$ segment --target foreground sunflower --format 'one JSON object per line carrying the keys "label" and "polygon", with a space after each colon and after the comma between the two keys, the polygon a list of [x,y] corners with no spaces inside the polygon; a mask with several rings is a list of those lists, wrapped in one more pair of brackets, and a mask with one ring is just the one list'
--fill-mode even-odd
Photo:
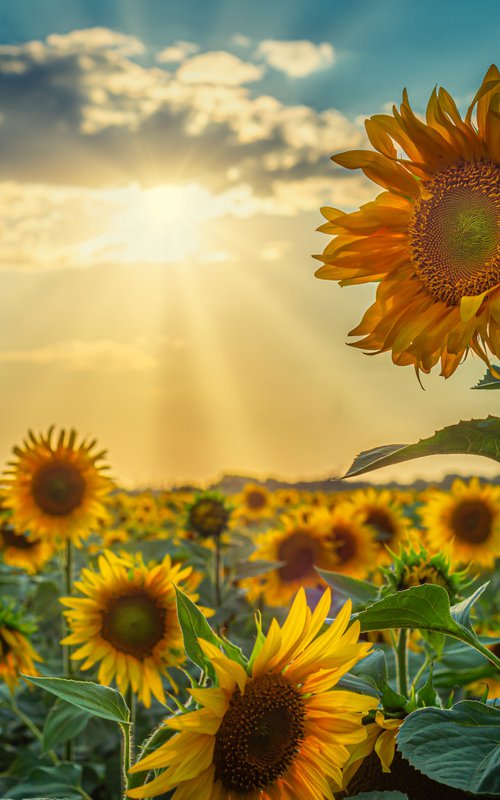
{"label": "foreground sunflower", "polygon": [[274,619],[266,637],[261,636],[247,668],[227,657],[217,647],[202,639],[198,640],[217,677],[218,687],[191,689],[191,694],[201,708],[166,720],[165,725],[177,731],[172,738],[134,766],[130,772],[167,768],[148,785],[128,791],[131,798],[149,798],[175,788],[172,800],[239,800],[319,800],[333,797],[328,781],[341,782],[343,767],[349,757],[348,747],[365,739],[366,731],[362,724],[362,717],[378,704],[374,698],[332,688],[351,667],[369,652],[370,643],[358,643],[359,622],[347,629],[352,605],[348,602],[328,629],[317,637],[330,607],[330,590],[325,591],[312,615],[306,604],[305,594],[301,589],[282,628]]}
{"label": "foreground sunflower", "polygon": [[[86,597],[64,597],[59,600],[70,610],[64,611],[71,633],[61,642],[66,645],[82,645],[70,655],[73,660],[83,660],[82,670],[88,669],[100,662],[98,681],[107,686],[114,679],[122,693],[126,693],[129,685],[146,707],[150,707],[152,695],[165,704],[166,700],[161,678],[171,668],[184,662],[183,638],[178,620],[174,584],[182,586],[192,569],[172,564],[168,554],[160,565],[151,567],[125,554],[118,556],[107,550],[98,560],[98,570],[83,569],[81,580],[73,586]],[[196,595],[191,594],[189,599],[196,600]]]}
{"label": "foreground sunflower", "polygon": [[104,456],[104,452],[95,452],[95,441],[77,443],[77,434],[75,430],[66,431],[62,429],[54,439],[54,428],[50,427],[47,433],[37,436],[30,431],[22,447],[13,447],[17,459],[10,463],[4,482],[6,489],[4,507],[12,509],[12,523],[18,529],[28,531],[33,538],[43,538],[53,543],[70,540],[77,544],[99,526],[100,520],[105,513],[104,501],[111,488],[111,481],[103,474],[106,467],[100,463]]}
{"label": "foreground sunflower", "polygon": [[449,492],[435,490],[428,493],[427,503],[418,511],[426,528],[426,537],[429,545],[435,552],[448,547],[455,561],[462,564],[472,562],[487,567],[493,567],[496,557],[500,557],[500,487],[482,483],[477,478],[473,478],[467,483],[459,479],[454,481]]}
{"label": "foreground sunflower", "polygon": [[282,562],[280,566],[262,575],[242,581],[242,585],[249,591],[249,600],[256,600],[261,594],[269,606],[286,606],[300,587],[316,588],[326,585],[315,570],[316,565],[325,570],[335,570],[339,562],[334,543],[331,536],[331,522],[329,513],[324,510],[308,508],[304,505],[299,511],[282,517],[283,528],[260,534],[256,540],[256,548],[250,560]]}
{"label": "foreground sunflower", "polygon": [[[500,98],[500,74],[496,66],[490,67],[463,120],[450,94],[444,89],[434,90],[427,107],[425,123],[414,115],[405,90],[400,110],[393,106],[393,115],[377,114],[366,121],[366,132],[375,151],[352,151],[332,156],[335,163],[353,170],[359,168],[385,191],[350,215],[333,208],[321,209],[328,222],[319,229],[335,236],[321,256],[315,256],[325,264],[316,272],[317,277],[339,281],[341,286],[378,281],[376,301],[366,312],[360,324],[348,335],[365,337],[352,345],[375,353],[391,351],[394,364],[411,366],[428,374],[440,359],[442,376],[448,377],[454,372],[470,348],[489,365],[489,352],[500,357],[500,119],[498,113]],[[397,146],[405,152],[408,158],[398,157]]]}
{"label": "foreground sunflower", "polygon": [[39,674],[33,662],[43,660],[30,644],[28,637],[35,629],[33,624],[22,617],[21,613],[15,610],[13,606],[1,597],[0,602],[0,680],[5,682],[10,692],[13,693],[19,680],[19,673],[35,676]]}

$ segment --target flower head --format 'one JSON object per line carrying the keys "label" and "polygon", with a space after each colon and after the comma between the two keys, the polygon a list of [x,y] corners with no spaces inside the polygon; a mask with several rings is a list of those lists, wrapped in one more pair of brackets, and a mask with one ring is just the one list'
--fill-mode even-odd
{"label": "flower head", "polygon": [[218,686],[190,690],[198,709],[167,720],[165,725],[178,732],[154,753],[136,763],[131,772],[167,768],[147,786],[129,790],[129,796],[135,798],[152,797],[175,788],[173,799],[232,800],[243,797],[247,800],[318,800],[332,797],[329,780],[342,780],[341,770],[349,757],[348,747],[365,739],[367,734],[362,724],[362,717],[377,705],[375,698],[333,688],[338,681],[372,646],[368,643],[358,643],[359,622],[349,627],[350,603],[346,604],[336,619],[324,633],[318,635],[330,607],[330,590],[326,591],[312,614],[308,607],[303,589],[298,594],[283,627],[274,619],[266,637],[260,636],[249,665],[245,666],[232,660],[213,644],[199,638],[200,645],[215,670]]}
{"label": "flower head", "polygon": [[[440,361],[442,376],[450,377],[470,348],[489,365],[489,353],[500,356],[500,145],[499,130],[500,72],[492,65],[486,75],[463,120],[450,94],[444,89],[435,90],[428,103],[425,122],[414,115],[405,90],[400,110],[394,107],[392,115],[378,114],[366,121],[366,132],[375,151],[351,151],[333,156],[334,162],[350,169],[359,168],[385,191],[350,215],[329,207],[322,210],[328,222],[319,229],[335,236],[318,259],[324,262],[316,276],[339,281],[341,286],[374,281],[379,283],[375,303],[368,309],[359,325],[349,335],[365,337],[353,345],[375,353],[391,351],[393,362],[427,373]],[[403,150],[407,157],[398,155],[397,146]]]}
{"label": "flower head", "polygon": [[2,597],[0,603],[0,680],[5,681],[9,690],[13,692],[19,680],[19,672],[31,675],[38,675],[38,673],[33,661],[43,661],[31,645],[28,638],[35,630],[34,624],[23,616],[20,612],[15,610],[12,604]]}
{"label": "flower head", "polygon": [[95,441],[77,443],[77,433],[73,430],[66,432],[63,428],[55,440],[52,426],[46,434],[35,435],[30,431],[22,447],[13,447],[16,460],[11,463],[4,482],[6,486],[5,507],[12,509],[12,523],[18,530],[27,531],[34,538],[43,538],[54,544],[59,541],[71,540],[78,544],[82,537],[88,536],[94,527],[98,527],[99,521],[105,510],[103,503],[111,487],[111,481],[103,474],[106,467],[100,463],[104,456],[104,452],[95,452]]}
{"label": "flower head", "polygon": [[81,645],[70,657],[76,660],[83,660],[82,670],[88,669],[100,662],[98,677],[100,684],[109,685],[114,678],[121,692],[125,693],[130,685],[144,705],[150,706],[152,694],[162,703],[166,702],[161,676],[168,673],[168,668],[180,665],[184,660],[183,638],[178,619],[174,584],[182,585],[191,572],[191,567],[173,566],[168,554],[161,564],[150,567],[126,554],[116,555],[107,550],[98,560],[98,570],[83,569],[81,579],[73,585],[85,597],[62,597],[61,602],[70,609],[64,612],[71,632],[63,641],[65,645]]}

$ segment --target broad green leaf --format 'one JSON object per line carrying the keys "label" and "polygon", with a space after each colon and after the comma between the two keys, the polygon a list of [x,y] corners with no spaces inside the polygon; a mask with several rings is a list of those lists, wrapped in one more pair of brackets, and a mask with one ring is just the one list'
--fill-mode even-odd
{"label": "broad green leaf", "polygon": [[343,477],[348,478],[390,465],[425,456],[443,454],[464,454],[484,456],[500,462],[500,417],[489,416],[485,419],[463,421],[444,428],[430,437],[413,444],[387,445],[363,452],[357,456],[350,468]]}
{"label": "broad green leaf", "polygon": [[356,579],[346,575],[317,568],[315,569],[325,581],[333,589],[336,596],[342,598],[351,599],[354,611],[362,609],[376,601],[379,593],[379,587],[367,581]]}
{"label": "broad green leaf", "polygon": [[26,680],[84,711],[98,717],[110,720],[122,724],[130,724],[128,707],[121,693],[114,689],[91,682],[55,677],[35,677],[23,675]]}
{"label": "broad green leaf", "polygon": [[450,612],[452,617],[456,622],[472,632],[473,631],[470,620],[470,612],[473,606],[489,585],[489,582],[486,582],[477,589],[472,595],[450,608]]}
{"label": "broad green leaf", "polygon": [[261,560],[253,560],[237,561],[234,566],[235,572],[235,579],[239,579],[257,576],[282,567],[285,562],[279,561],[265,560],[259,559]]}
{"label": "broad green leaf", "polygon": [[398,748],[406,759],[417,769],[432,779],[469,792],[495,795],[500,792],[499,748],[500,742],[500,709],[475,701],[466,700],[458,703],[450,709],[428,708],[418,709],[406,718],[397,735]]}
{"label": "broad green leaf", "polygon": [[[387,596],[366,609],[352,616],[360,621],[362,632],[377,630],[403,628],[428,630],[455,638],[473,647],[496,664],[495,656],[482,645],[472,629],[461,624],[452,617],[448,594],[443,587],[431,584],[424,584]],[[470,597],[459,606],[458,617],[468,620],[468,612],[472,604]],[[482,592],[478,589],[472,597],[475,601]]]}
{"label": "broad green leaf", "polygon": [[[483,377],[475,386],[470,388],[476,390],[483,390],[500,389],[500,378],[497,377],[488,369]],[[492,365],[493,369],[500,375],[500,365],[496,364]]]}
{"label": "broad green leaf", "polygon": [[81,800],[81,794],[77,788],[80,784],[81,770],[80,766],[68,763],[61,763],[56,766],[47,767],[38,766],[33,769],[25,776],[25,780],[9,790],[9,800],[33,800],[42,796],[46,800],[68,800]]}
{"label": "broad green leaf", "polygon": [[387,683],[387,667],[385,654],[381,649],[375,648],[371,653],[352,667],[347,675],[354,675],[368,681],[382,692]]}
{"label": "broad green leaf", "polygon": [[408,796],[398,791],[386,790],[388,791],[377,791],[363,792],[346,799],[348,800],[408,800]]}
{"label": "broad green leaf", "polygon": [[199,609],[182,591],[175,587],[177,598],[177,605],[179,620],[183,634],[185,650],[190,659],[213,679],[215,675],[213,668],[199,645],[198,638],[202,638],[218,647],[222,647],[227,656],[244,666],[245,662],[241,649],[225,639],[220,638],[211,628],[205,617]]}
{"label": "broad green leaf", "polygon": [[461,642],[447,638],[441,657],[434,665],[434,685],[441,688],[451,688],[455,686],[464,686],[470,683],[494,676],[496,671],[494,666],[480,653]]}
{"label": "broad green leaf", "polygon": [[50,750],[60,743],[74,738],[85,729],[90,717],[89,713],[66,702],[58,700],[52,707],[49,712],[43,730],[43,746],[46,751]]}

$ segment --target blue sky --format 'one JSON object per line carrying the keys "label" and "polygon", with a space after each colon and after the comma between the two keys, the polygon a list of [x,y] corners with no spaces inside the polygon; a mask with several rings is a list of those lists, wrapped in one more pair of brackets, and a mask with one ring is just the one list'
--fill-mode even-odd
{"label": "blue sky", "polygon": [[[126,483],[164,485],[177,480],[210,480],[225,471],[294,478],[342,473],[358,451],[389,443],[413,441],[461,418],[482,417],[492,411],[491,392],[469,392],[485,372],[481,361],[469,359],[448,382],[432,373],[423,393],[410,369],[394,367],[388,354],[370,358],[344,344],[373,296],[373,286],[345,288],[315,279],[311,254],[321,252],[327,240],[315,230],[322,221],[318,208],[330,204],[348,211],[373,198],[379,189],[361,175],[334,166],[329,157],[334,152],[367,146],[362,120],[400,100],[404,85],[420,113],[435,83],[447,87],[463,109],[498,53],[498,3],[432,2],[209,2],[26,0],[0,3],[0,320],[0,379],[4,390],[0,445],[4,458],[29,427],[42,430],[55,422],[96,436],[109,453],[116,475]],[[437,458],[382,472],[379,479],[493,469],[484,459]]]}

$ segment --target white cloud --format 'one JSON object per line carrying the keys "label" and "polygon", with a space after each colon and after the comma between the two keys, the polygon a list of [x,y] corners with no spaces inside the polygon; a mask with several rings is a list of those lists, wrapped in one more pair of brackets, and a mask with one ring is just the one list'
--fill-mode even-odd
{"label": "white cloud", "polygon": [[259,45],[254,55],[266,61],[269,65],[293,78],[304,77],[314,72],[325,68],[333,64],[335,59],[334,47],[328,42],[317,44],[307,40],[286,41],[280,40],[264,40]]}
{"label": "white cloud", "polygon": [[260,257],[266,261],[276,261],[282,258],[288,253],[292,246],[292,243],[288,240],[277,240],[273,241],[267,242],[260,252]]}
{"label": "white cloud", "polygon": [[160,63],[181,62],[191,55],[195,53],[200,49],[197,44],[189,41],[179,40],[172,45],[168,46],[156,54],[156,61]]}
{"label": "white cloud", "polygon": [[234,34],[231,38],[231,42],[236,46],[245,48],[250,46],[252,40],[247,36],[240,34]]}
{"label": "white cloud", "polygon": [[226,51],[212,51],[197,55],[184,62],[177,71],[177,77],[182,83],[197,84],[210,84],[222,86],[236,86],[246,83],[260,80],[264,72],[263,68],[251,63],[243,61],[233,54]]}

